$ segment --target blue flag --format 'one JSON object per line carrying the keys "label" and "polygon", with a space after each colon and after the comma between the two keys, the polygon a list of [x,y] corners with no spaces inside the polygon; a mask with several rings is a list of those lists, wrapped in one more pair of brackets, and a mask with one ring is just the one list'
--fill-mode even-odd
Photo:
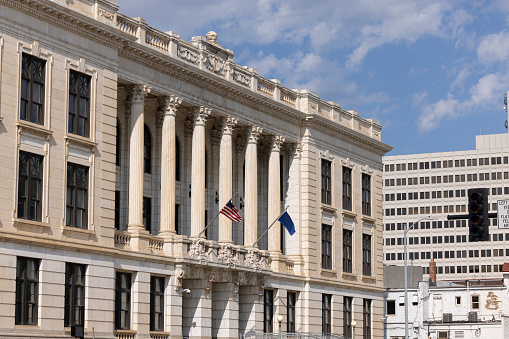
{"label": "blue flag", "polygon": [[286,228],[290,235],[293,235],[295,232],[295,227],[293,222],[291,218],[288,213],[289,212],[286,212],[280,216],[278,220]]}

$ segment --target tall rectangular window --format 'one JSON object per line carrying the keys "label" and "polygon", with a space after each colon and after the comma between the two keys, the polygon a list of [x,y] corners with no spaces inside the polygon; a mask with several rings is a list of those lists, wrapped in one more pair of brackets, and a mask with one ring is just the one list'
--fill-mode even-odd
{"label": "tall rectangular window", "polygon": [[325,269],[332,269],[332,226],[324,224],[322,224],[322,268]]}
{"label": "tall rectangular window", "polygon": [[322,194],[321,201],[324,204],[331,205],[331,162],[327,160],[323,159],[321,159],[321,190]]}
{"label": "tall rectangular window", "polygon": [[342,204],[342,208],[346,210],[352,211],[352,180],[351,176],[352,174],[352,170],[351,169],[347,167],[343,167],[342,174],[342,181],[343,185],[342,200],[343,200]]}
{"label": "tall rectangular window", "polygon": [[115,308],[115,329],[126,330],[130,329],[130,308],[131,300],[131,273],[117,272],[116,275],[116,285]]}
{"label": "tall rectangular window", "polygon": [[38,280],[39,260],[30,258],[19,257],[17,258],[16,281],[16,293],[15,316],[15,325],[37,325],[38,321]]}
{"label": "tall rectangular window", "polygon": [[353,231],[344,229],[343,232],[343,272],[350,273],[352,273],[352,232]]}
{"label": "tall rectangular window", "polygon": [[296,323],[296,315],[295,311],[296,307],[296,293],[294,292],[288,292],[287,295],[287,333],[295,333]]}
{"label": "tall rectangular window", "polygon": [[115,229],[118,230],[120,229],[120,191],[115,190],[115,197],[114,206],[115,210],[114,214],[115,220],[114,219]]}
{"label": "tall rectangular window", "polygon": [[264,290],[264,333],[273,333],[273,325],[274,299],[273,290],[269,290],[268,289]]}
{"label": "tall rectangular window", "polygon": [[352,329],[351,325],[352,319],[352,297],[347,297],[346,295],[343,299],[343,322],[344,320],[343,327],[343,335],[347,337],[351,337],[352,335]]}
{"label": "tall rectangular window", "polygon": [[43,161],[43,157],[38,155],[20,151],[19,156],[19,171],[18,175],[19,179],[18,186],[18,198],[17,217],[19,218],[37,221],[42,221],[42,197]]}
{"label": "tall rectangular window", "polygon": [[152,276],[151,279],[150,309],[150,327],[151,331],[164,331],[164,303],[165,277],[160,277]]}
{"label": "tall rectangular window", "polygon": [[371,178],[370,176],[366,174],[362,174],[362,211],[363,215],[371,216],[371,213]]}
{"label": "tall rectangular window", "polygon": [[68,124],[68,133],[76,134],[85,137],[89,137],[90,131],[90,89],[91,77],[87,75],[71,70],[69,76],[69,101]]}
{"label": "tall rectangular window", "polygon": [[362,261],[363,269],[363,275],[367,276],[371,276],[371,235],[367,234],[363,234],[362,237],[362,243],[363,263]]}
{"label": "tall rectangular window", "polygon": [[66,263],[65,292],[64,317],[64,326],[84,325],[85,292],[85,279],[86,265],[75,264],[71,263]]}
{"label": "tall rectangular window", "polygon": [[143,197],[143,224],[146,230],[150,233],[151,233],[151,198],[147,197]]}
{"label": "tall rectangular window", "polygon": [[24,54],[22,56],[21,83],[20,112],[20,119],[42,125],[44,124],[44,107],[45,65],[45,61],[30,55]]}
{"label": "tall rectangular window", "polygon": [[364,338],[371,338],[371,307],[372,301],[369,299],[364,299],[363,302],[363,330]]}
{"label": "tall rectangular window", "polygon": [[66,226],[74,227],[84,229],[88,228],[88,174],[89,168],[87,167],[71,163],[67,163],[67,191],[66,214]]}
{"label": "tall rectangular window", "polygon": [[331,334],[331,303],[332,295],[328,294],[322,294],[322,333],[325,334]]}

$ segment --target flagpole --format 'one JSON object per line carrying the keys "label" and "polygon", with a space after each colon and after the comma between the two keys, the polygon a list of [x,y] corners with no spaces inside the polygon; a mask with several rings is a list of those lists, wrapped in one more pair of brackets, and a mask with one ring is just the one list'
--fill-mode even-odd
{"label": "flagpole", "polygon": [[[218,217],[221,213],[220,214],[221,209],[219,209],[219,212],[217,214],[206,226],[197,236],[196,238],[198,239],[207,229]],[[237,191],[228,201],[231,201],[238,193]]]}
{"label": "flagpole", "polygon": [[255,248],[254,247],[260,240],[268,231],[278,220],[287,210],[289,207],[288,205],[283,212],[277,217],[263,233],[251,247],[251,248]]}

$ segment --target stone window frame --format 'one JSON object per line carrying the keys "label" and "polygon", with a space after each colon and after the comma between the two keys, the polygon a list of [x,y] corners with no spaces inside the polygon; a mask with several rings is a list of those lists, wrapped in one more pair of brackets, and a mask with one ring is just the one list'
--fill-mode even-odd
{"label": "stone window frame", "polygon": [[[70,299],[69,310],[66,312],[64,303],[64,327],[70,327],[72,323],[74,325],[84,325],[85,319],[85,301],[87,285],[86,286],[88,266],[89,265],[67,262],[65,264],[65,294],[66,298]],[[75,313],[75,307],[79,307],[82,315],[80,320],[76,324]],[[78,282],[76,278],[76,271],[83,268],[82,282]],[[79,306],[76,305],[78,299],[82,299],[83,305]],[[80,298],[78,298],[78,292]],[[80,287],[81,291],[79,292]]]}
{"label": "stone window frame", "polygon": [[[30,298],[27,297],[26,293],[22,293],[21,304],[15,303],[16,315],[20,306],[21,320],[15,316],[15,326],[21,325],[38,326],[38,322],[40,313],[38,309],[39,307],[39,299],[40,295],[39,290],[41,279],[41,260],[38,258],[31,258],[18,256],[16,259],[16,285],[21,282],[22,289],[29,290],[29,286],[25,284],[35,284],[34,293],[34,313],[32,322],[28,322],[27,307]],[[33,261],[35,264],[35,278],[29,279],[26,274],[28,261]],[[21,265],[26,269],[22,271],[22,277],[18,277],[19,267]],[[18,298],[16,295],[16,301]]]}
{"label": "stone window frame", "polygon": [[[351,213],[355,213],[355,203],[354,199],[355,195],[355,180],[353,179],[355,174],[355,166],[353,162],[352,162],[350,158],[341,159],[341,196],[341,209],[344,214],[345,211]],[[350,196],[350,209],[344,209],[344,187],[343,176],[344,168],[349,168],[351,172],[350,189],[351,189]]]}
{"label": "stone window frame", "polygon": [[[165,315],[166,317],[165,310],[166,306],[165,301],[166,288],[168,282],[166,277],[157,275],[151,275],[150,278],[150,312],[149,310],[150,316],[150,331],[159,332],[163,332],[165,328]],[[161,320],[158,328],[156,328],[154,320],[156,315],[155,304],[155,298],[160,298],[161,304],[160,302],[161,310]],[[162,280],[163,291],[155,291],[154,284],[156,280]]]}
{"label": "stone window frame", "polygon": [[[133,304],[133,287],[135,280],[136,276],[134,272],[117,270],[115,272],[115,288],[114,311],[114,330],[131,330],[133,325]],[[123,292],[121,287],[119,287],[119,277],[122,275],[129,275],[130,279],[130,285],[128,289],[129,302],[128,303],[128,309],[124,311],[126,311],[128,315],[128,319],[129,325],[127,328],[122,328],[120,325],[120,312],[123,312],[120,305],[121,294],[127,292]]]}
{"label": "stone window frame", "polygon": [[323,293],[322,296],[322,333],[327,334],[331,334],[332,332],[332,300],[333,294]]}

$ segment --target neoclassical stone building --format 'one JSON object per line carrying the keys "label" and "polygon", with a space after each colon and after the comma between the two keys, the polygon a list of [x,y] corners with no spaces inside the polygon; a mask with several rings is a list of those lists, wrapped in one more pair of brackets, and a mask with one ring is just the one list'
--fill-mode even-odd
{"label": "neoclassical stone building", "polygon": [[[378,338],[383,335],[382,230],[382,156],[392,148],[381,141],[380,124],[343,109],[336,103],[323,101],[313,91],[285,89],[278,80],[268,80],[251,68],[235,65],[233,52],[220,46],[215,32],[185,42],[175,32],[161,32],[149,26],[142,18],[134,19],[121,14],[115,0],[0,0],[0,338],[40,337],[69,338],[72,326],[83,324],[86,338],[233,338],[278,330],[277,314],[283,316],[282,331],[352,335],[351,320],[356,320],[356,338]],[[286,208],[297,230],[292,237],[278,223],[264,234],[268,227]],[[231,198],[244,221],[233,222],[218,212]]]}

